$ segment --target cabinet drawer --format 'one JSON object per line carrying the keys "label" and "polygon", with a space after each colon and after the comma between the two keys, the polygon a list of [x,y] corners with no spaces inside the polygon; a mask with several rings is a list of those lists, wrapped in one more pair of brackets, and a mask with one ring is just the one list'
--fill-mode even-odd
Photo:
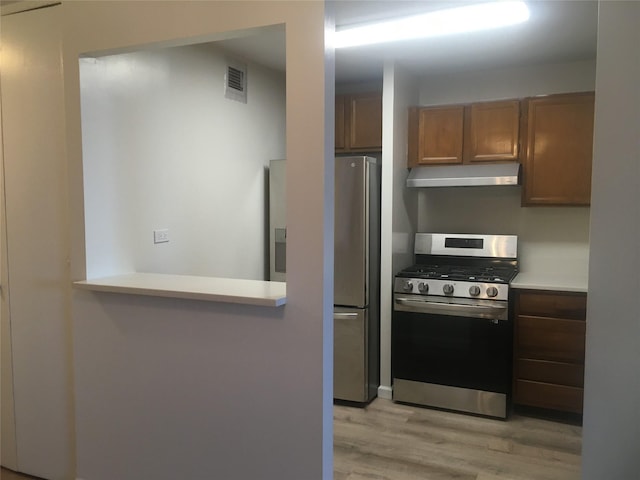
{"label": "cabinet drawer", "polygon": [[557,385],[546,383],[523,380],[517,380],[515,383],[515,389],[514,402],[518,404],[551,409],[577,413],[582,413],[583,405],[583,389],[575,387]]}
{"label": "cabinet drawer", "polygon": [[584,364],[585,346],[585,322],[578,320],[570,320],[519,315],[517,319],[517,329],[516,338],[518,358],[525,358],[582,364]]}
{"label": "cabinet drawer", "polygon": [[556,317],[569,319],[584,320],[586,317],[586,294],[549,293],[539,292],[521,292],[518,298],[518,313],[525,315]]}
{"label": "cabinet drawer", "polygon": [[516,373],[517,379],[549,383],[577,387],[583,387],[584,377],[584,368],[582,365],[520,358],[516,362]]}

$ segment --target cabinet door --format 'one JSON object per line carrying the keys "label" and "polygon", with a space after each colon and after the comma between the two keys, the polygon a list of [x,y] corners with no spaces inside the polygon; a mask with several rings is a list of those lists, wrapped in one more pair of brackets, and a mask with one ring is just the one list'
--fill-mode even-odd
{"label": "cabinet door", "polygon": [[523,193],[523,205],[586,205],[590,204],[594,108],[594,93],[588,93],[559,95],[528,99],[526,103],[527,109],[526,150],[523,171],[524,184]]}
{"label": "cabinet door", "polygon": [[350,150],[380,150],[382,146],[382,98],[379,92],[349,95],[348,116],[348,132],[349,144],[348,146]]}
{"label": "cabinet door", "polygon": [[520,110],[520,103],[517,99],[508,101],[477,103],[467,107],[465,118],[465,162],[473,163],[480,162],[511,161],[518,161]]}
{"label": "cabinet door", "polygon": [[336,95],[335,100],[335,150],[343,150],[346,148],[345,135],[345,95]]}
{"label": "cabinet door", "polygon": [[418,109],[418,164],[455,164],[462,163],[463,144],[464,106],[449,106],[445,107],[430,107]]}

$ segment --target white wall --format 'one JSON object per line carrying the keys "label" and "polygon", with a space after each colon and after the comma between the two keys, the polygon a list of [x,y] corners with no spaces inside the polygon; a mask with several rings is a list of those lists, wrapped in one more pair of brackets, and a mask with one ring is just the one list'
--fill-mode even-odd
{"label": "white wall", "polygon": [[72,297],[77,445],[77,477],[85,480],[206,478],[243,479],[316,479],[332,477],[332,433],[333,175],[333,104],[333,69],[325,63],[324,2],[130,2],[64,2],[65,26],[64,62],[72,242],[71,270],[73,280],[85,277],[85,261],[82,158],[78,56],[83,53],[162,42],[178,43],[212,41],[221,33],[267,25],[286,24],[286,115],[287,201],[287,304],[281,309],[76,291]]}
{"label": "white wall", "polygon": [[[0,284],[3,288],[0,292],[0,397],[0,465],[14,470],[17,469],[17,447],[16,443],[13,374],[12,346],[9,301],[8,268],[6,226],[4,175],[4,161],[3,148],[0,148]],[[0,145],[2,145],[2,115],[0,115]],[[0,111],[2,103],[0,97]]]}
{"label": "white wall", "polygon": [[[62,34],[62,7],[57,6],[2,17],[2,117],[6,206],[7,261],[8,275],[3,280],[3,300],[9,302],[10,317],[5,318],[6,308],[3,313],[3,333],[7,332],[5,321],[10,320],[12,370],[15,432],[5,432],[5,399],[3,395],[3,436],[15,434],[15,451],[11,454],[11,444],[3,445],[3,464],[27,473],[52,480],[70,479],[74,472],[73,405],[70,324],[70,279],[68,261],[69,246],[67,188],[64,134],[64,107],[62,66],[60,62]],[[3,388],[5,380],[5,340],[3,335]]]}
{"label": "white wall", "polygon": [[503,234],[518,235],[519,267],[522,272],[587,278],[589,239],[589,207],[521,207],[521,187],[500,186],[493,187],[438,188],[422,189],[419,202],[420,214],[418,230],[426,232]]}
{"label": "white wall", "polygon": [[529,96],[581,91],[594,91],[596,60],[586,60],[568,63],[546,64],[485,70],[452,74],[427,76],[420,79],[420,105],[432,105],[486,101],[502,99],[519,98]]}
{"label": "white wall", "polygon": [[364,92],[383,91],[383,82],[377,81],[368,81],[366,82],[344,83],[340,84],[336,84],[335,88],[336,94],[348,94]]}
{"label": "white wall", "polygon": [[591,222],[590,277],[588,297],[582,468],[584,480],[612,479],[621,480],[640,478],[640,347],[640,252],[640,108],[640,57],[636,48],[640,43],[640,2],[609,2],[600,2],[598,32],[598,62],[596,76],[595,130]]}
{"label": "white wall", "polygon": [[[442,188],[418,189],[418,230],[426,232],[486,233],[515,234],[519,236],[520,271],[526,272],[543,272],[552,270],[559,274],[568,268],[573,276],[586,277],[588,265],[589,233],[589,207],[560,208],[556,207],[543,207],[521,208],[520,187],[471,187],[467,188]],[[595,87],[595,61],[581,61],[569,63],[540,65],[427,77],[420,78],[420,105],[428,105],[462,103],[582,91],[593,91]]]}
{"label": "white wall", "polygon": [[[266,247],[266,168],[270,159],[285,157],[285,72],[277,72],[252,62],[247,63],[248,99],[246,104],[225,98],[223,89],[228,59],[235,59],[212,43],[189,46],[149,50],[80,60],[85,194],[85,213],[88,278],[134,271],[258,279],[268,279],[265,269]],[[169,243],[153,244],[154,229],[169,229]]]}
{"label": "white wall", "polygon": [[418,87],[414,77],[399,65],[389,61],[384,66],[383,113],[382,192],[382,214],[381,225],[382,235],[381,258],[381,282],[380,381],[379,396],[391,399],[391,333],[392,289],[393,276],[395,272],[413,263],[413,235],[416,231],[417,213],[416,192],[407,190],[404,186],[408,172],[406,168],[407,161],[408,107],[416,104],[418,96]]}
{"label": "white wall", "polygon": [[388,109],[390,113],[388,117],[392,123],[392,142],[390,142],[392,154],[392,208],[394,213],[392,227],[393,237],[392,260],[392,273],[413,264],[413,235],[416,231],[418,210],[417,201],[417,190],[406,189],[406,179],[409,172],[406,167],[408,156],[408,109],[416,104],[418,93],[418,83],[416,77],[400,65],[387,63],[385,67],[385,93],[389,92],[393,93],[393,100],[391,105]]}

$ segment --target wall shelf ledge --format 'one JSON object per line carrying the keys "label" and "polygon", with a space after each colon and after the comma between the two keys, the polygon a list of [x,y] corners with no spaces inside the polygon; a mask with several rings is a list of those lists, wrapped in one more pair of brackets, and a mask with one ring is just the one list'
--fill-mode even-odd
{"label": "wall shelf ledge", "polygon": [[274,307],[278,307],[286,304],[286,283],[255,280],[238,279],[184,275],[148,273],[129,273],[120,275],[77,281],[73,283],[76,288],[93,291],[189,299],[228,303]]}

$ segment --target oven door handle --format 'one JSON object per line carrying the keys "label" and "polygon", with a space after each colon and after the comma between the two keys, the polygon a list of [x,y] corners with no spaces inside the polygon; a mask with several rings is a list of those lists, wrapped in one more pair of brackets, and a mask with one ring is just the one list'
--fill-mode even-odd
{"label": "oven door handle", "polygon": [[427,301],[404,297],[396,297],[395,301],[396,305],[396,310],[419,313],[438,314],[483,318],[498,320],[508,320],[508,306],[502,306],[471,305],[456,303],[447,303]]}

